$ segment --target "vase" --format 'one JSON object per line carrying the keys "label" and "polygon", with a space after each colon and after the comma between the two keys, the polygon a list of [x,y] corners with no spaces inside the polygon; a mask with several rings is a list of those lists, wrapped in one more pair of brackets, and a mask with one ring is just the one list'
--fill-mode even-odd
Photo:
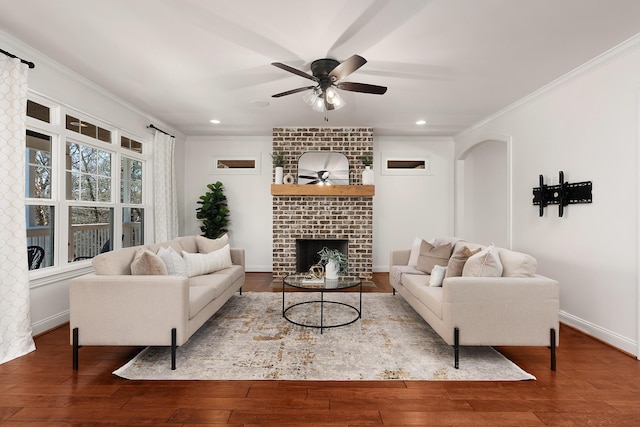
{"label": "vase", "polygon": [[339,266],[337,262],[333,260],[329,260],[325,266],[325,279],[330,280],[336,279],[338,278]]}
{"label": "vase", "polygon": [[284,174],[283,171],[283,167],[276,167],[275,170],[275,184],[283,184],[283,178]]}
{"label": "vase", "polygon": [[362,185],[373,185],[374,181],[374,173],[370,165],[368,165],[364,167],[366,168],[362,171]]}

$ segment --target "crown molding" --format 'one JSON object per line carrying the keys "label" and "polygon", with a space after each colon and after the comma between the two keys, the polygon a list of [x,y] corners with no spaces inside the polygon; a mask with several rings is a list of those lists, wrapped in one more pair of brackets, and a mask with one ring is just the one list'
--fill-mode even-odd
{"label": "crown molding", "polygon": [[455,135],[454,139],[476,130],[484,126],[492,121],[549,92],[567,83],[580,76],[585,75],[603,67],[621,57],[628,55],[640,47],[640,32],[625,41],[606,51],[600,55],[556,79],[547,84],[535,91],[491,115]]}

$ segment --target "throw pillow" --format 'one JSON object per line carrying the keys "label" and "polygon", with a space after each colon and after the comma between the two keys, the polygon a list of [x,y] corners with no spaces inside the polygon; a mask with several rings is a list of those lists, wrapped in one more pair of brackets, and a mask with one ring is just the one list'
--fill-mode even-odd
{"label": "throw pillow", "polygon": [[493,244],[486,247],[479,252],[468,259],[464,266],[462,274],[463,277],[499,277],[502,275],[503,267]]}
{"label": "throw pillow", "polygon": [[158,252],[158,256],[162,259],[167,269],[167,274],[170,275],[183,277],[187,277],[186,264],[183,258],[171,247],[161,247]]}
{"label": "throw pillow", "polygon": [[192,277],[206,274],[218,271],[232,266],[229,245],[225,245],[223,248],[206,254],[196,253],[198,254],[193,254],[183,251],[182,254],[185,261],[187,276]]}
{"label": "throw pillow", "polygon": [[480,252],[481,248],[478,248],[472,252],[467,246],[463,246],[461,250],[456,250],[451,257],[448,262],[445,278],[452,277],[458,277],[462,276],[464,266],[468,259],[468,258],[477,253]]}
{"label": "throw pillow", "polygon": [[441,287],[446,274],[447,268],[436,264],[431,272],[429,284],[430,287]]}
{"label": "throw pillow", "polygon": [[167,275],[167,270],[165,265],[161,258],[146,248],[140,248],[137,252],[131,264],[131,269],[132,275]]}
{"label": "throw pillow", "polygon": [[210,239],[206,237],[200,235],[196,236],[196,240],[199,253],[206,254],[218,250],[222,248],[229,243],[228,235],[225,233],[224,235],[216,239]]}
{"label": "throw pillow", "polygon": [[428,273],[430,273],[435,265],[447,266],[451,253],[451,245],[449,244],[438,246],[434,246],[423,240],[420,247],[420,251],[416,268],[421,271]]}
{"label": "throw pillow", "polygon": [[407,265],[415,267],[417,264],[420,251],[420,247],[423,240],[420,238],[416,237],[413,242],[410,254],[409,260]]}

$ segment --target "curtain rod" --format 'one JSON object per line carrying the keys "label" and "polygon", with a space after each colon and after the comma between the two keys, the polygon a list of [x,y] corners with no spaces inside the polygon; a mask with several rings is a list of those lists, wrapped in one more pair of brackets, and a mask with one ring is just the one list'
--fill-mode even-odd
{"label": "curtain rod", "polygon": [[176,137],[172,135],[167,132],[162,130],[158,128],[152,124],[151,123],[148,127],[156,130],[169,136],[173,138],[175,138]]}
{"label": "curtain rod", "polygon": [[31,69],[35,68],[35,64],[33,62],[27,61],[19,57],[1,49],[0,48],[0,53],[2,53],[9,57],[18,59],[24,64],[25,64]]}

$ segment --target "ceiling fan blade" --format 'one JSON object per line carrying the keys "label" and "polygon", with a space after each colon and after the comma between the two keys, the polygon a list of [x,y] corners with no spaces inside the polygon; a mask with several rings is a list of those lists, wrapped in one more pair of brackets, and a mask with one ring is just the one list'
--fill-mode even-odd
{"label": "ceiling fan blade", "polygon": [[343,79],[364,65],[367,61],[362,57],[358,55],[352,55],[351,57],[341,63],[332,70],[329,74],[329,76],[333,77],[337,80]]}
{"label": "ceiling fan blade", "polygon": [[276,98],[284,96],[301,92],[312,89],[316,86],[309,86],[307,87],[302,87],[295,89],[272,95],[272,97]]}
{"label": "ceiling fan blade", "polygon": [[336,87],[343,90],[373,94],[381,95],[387,92],[387,87],[368,84],[351,82],[342,82],[336,84]]}
{"label": "ceiling fan blade", "polygon": [[317,82],[318,80],[317,78],[313,76],[302,71],[279,62],[274,62],[270,64],[284,70],[300,76]]}

